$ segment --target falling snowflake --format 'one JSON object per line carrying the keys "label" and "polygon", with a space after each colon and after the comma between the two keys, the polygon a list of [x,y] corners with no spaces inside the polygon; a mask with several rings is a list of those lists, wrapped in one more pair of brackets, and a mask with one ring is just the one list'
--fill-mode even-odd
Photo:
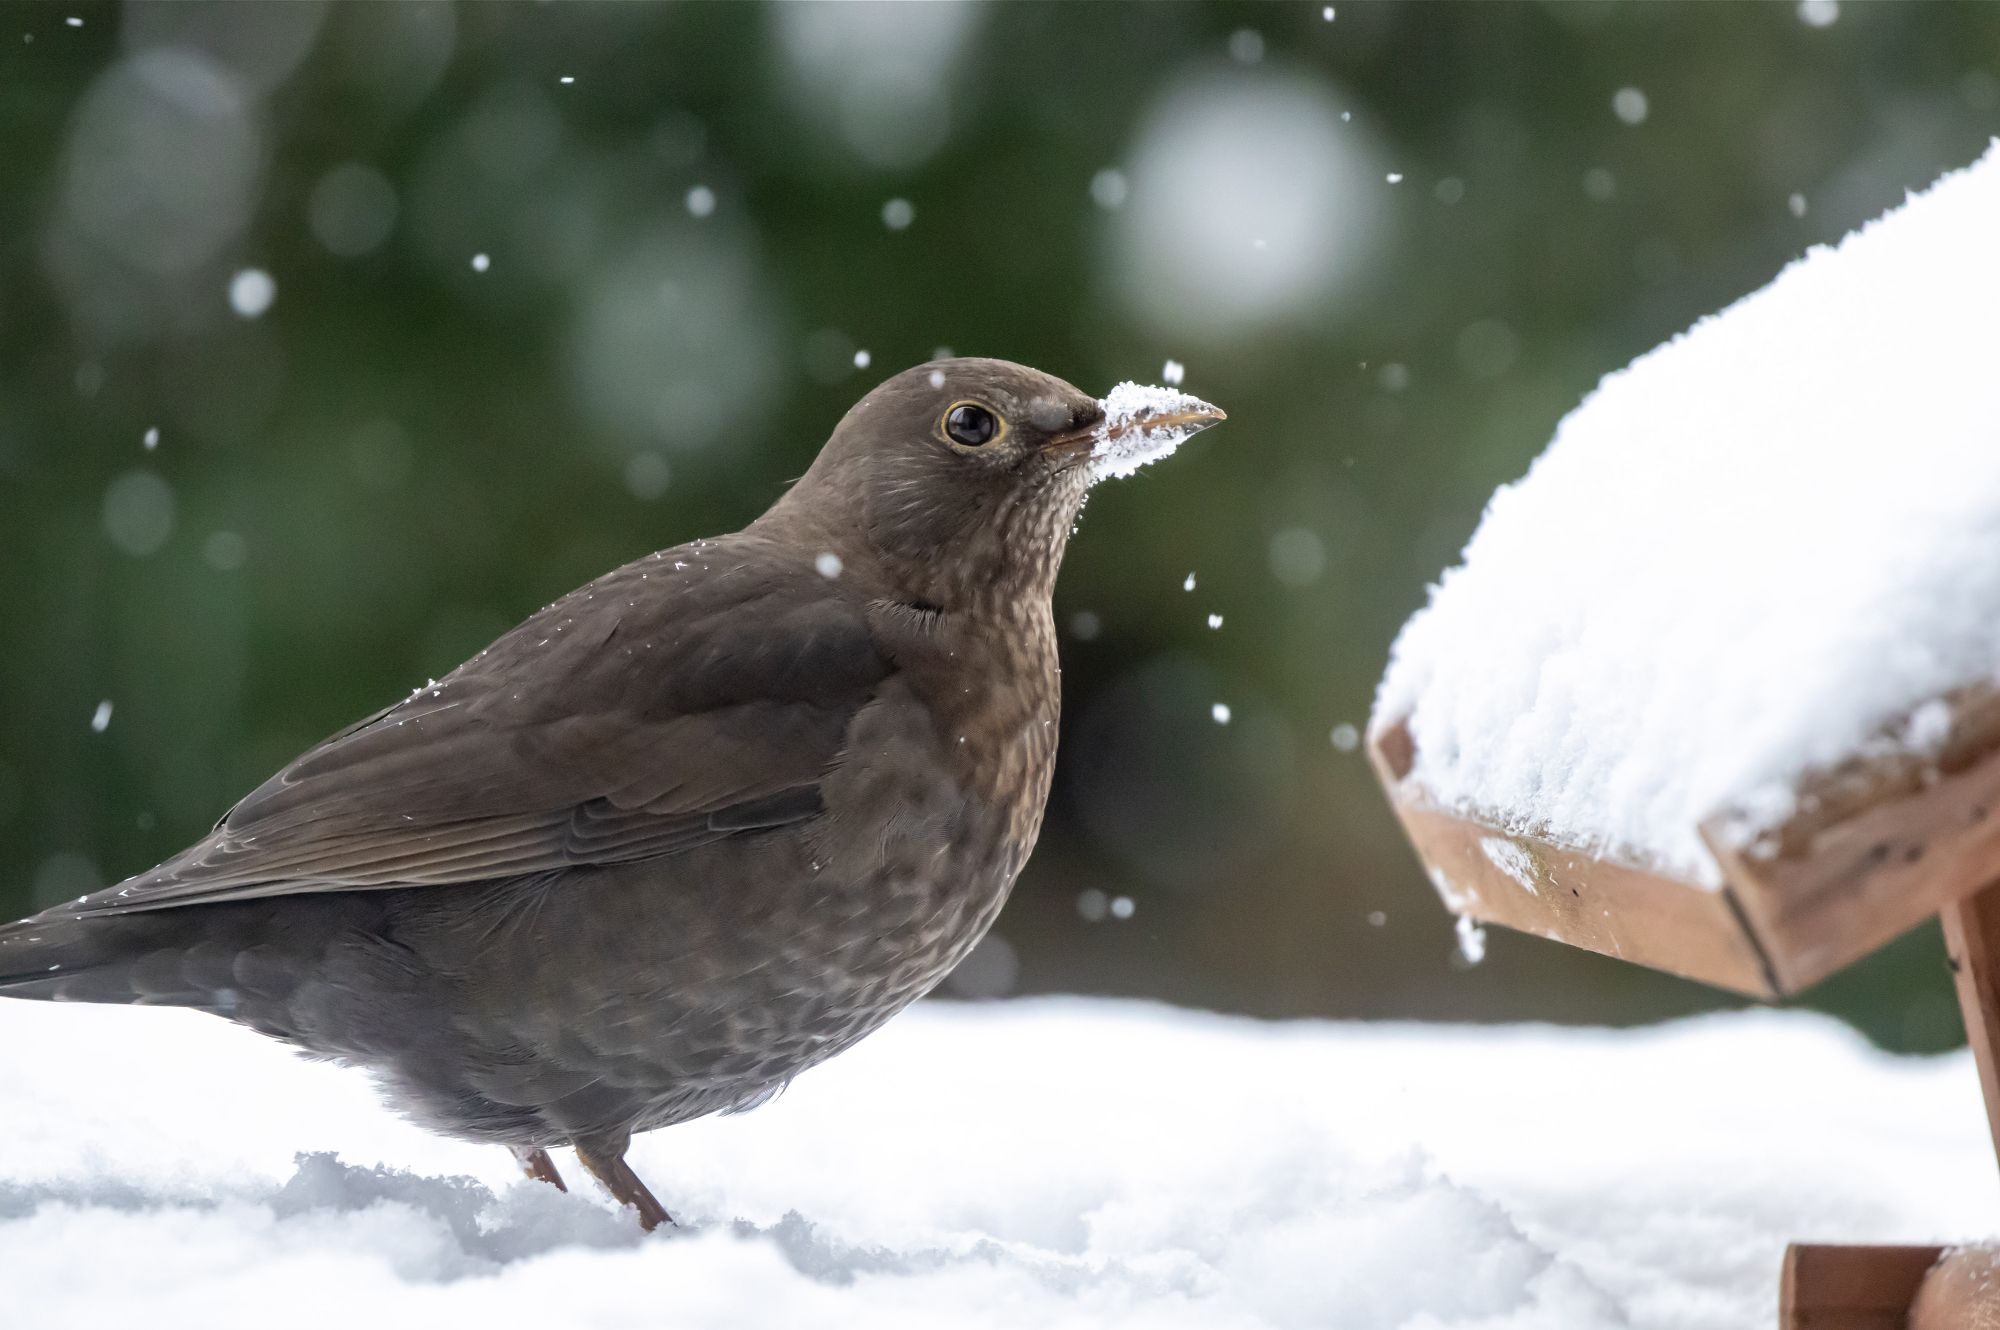
{"label": "falling snowflake", "polygon": [[228,297],[233,310],[243,318],[254,319],[265,313],[273,302],[276,289],[274,279],[264,270],[252,268],[238,271],[232,279],[228,291]]}

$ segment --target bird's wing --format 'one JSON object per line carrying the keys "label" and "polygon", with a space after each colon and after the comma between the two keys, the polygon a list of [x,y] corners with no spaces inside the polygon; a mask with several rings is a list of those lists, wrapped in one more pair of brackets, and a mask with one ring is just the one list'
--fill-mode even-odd
{"label": "bird's wing", "polygon": [[840,758],[849,722],[892,671],[870,631],[864,606],[773,545],[745,536],[685,546],[627,565],[543,610],[448,676],[311,749],[236,805],[204,840],[153,870],[76,902],[66,913],[102,914],[296,893],[448,884],[661,856],[729,835],[801,821],[821,811],[819,784]]}

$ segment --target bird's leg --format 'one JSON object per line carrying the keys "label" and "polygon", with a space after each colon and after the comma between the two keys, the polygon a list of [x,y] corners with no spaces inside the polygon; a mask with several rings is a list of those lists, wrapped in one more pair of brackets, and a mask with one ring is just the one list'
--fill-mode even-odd
{"label": "bird's leg", "polygon": [[561,1192],[567,1192],[566,1184],[545,1149],[520,1146],[509,1146],[528,1178],[548,1183]]}
{"label": "bird's leg", "polygon": [[643,1229],[650,1233],[663,1224],[675,1226],[673,1218],[632,1170],[624,1156],[630,1137],[621,1136],[587,1142],[580,1140],[573,1142],[578,1158],[589,1172],[623,1205],[636,1209]]}

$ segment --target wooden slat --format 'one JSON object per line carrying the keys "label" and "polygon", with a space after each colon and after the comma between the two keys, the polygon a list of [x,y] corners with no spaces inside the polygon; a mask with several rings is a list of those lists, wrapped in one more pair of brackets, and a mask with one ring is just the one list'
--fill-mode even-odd
{"label": "wooden slat", "polygon": [[1940,916],[1951,961],[1968,1040],[1975,1057],[1996,1151],[2000,1155],[2000,887],[1989,888],[1946,905]]}
{"label": "wooden slat", "polygon": [[1727,892],[1712,890],[1584,854],[1526,835],[1502,833],[1484,824],[1401,799],[1395,809],[1447,907],[1455,913],[1559,941],[1765,999],[1779,997],[1769,970]]}
{"label": "wooden slat", "polygon": [[1398,723],[1370,735],[1370,759],[1394,809],[1448,910],[1768,1000],[1780,996],[1772,973],[1730,894],[1585,853],[1534,836],[1510,832],[1430,805],[1409,777],[1416,756],[1407,727]]}
{"label": "wooden slat", "polygon": [[1945,1250],[1936,1246],[1881,1246],[1794,1244],[1787,1249],[1781,1280],[1779,1330],[1903,1330],[1910,1325],[1909,1312],[1928,1274]]}
{"label": "wooden slat", "polygon": [[2000,879],[2000,749],[1987,747],[1983,744],[1956,764],[1950,751],[1930,766],[1905,757],[1884,759],[1873,768],[1847,768],[1803,787],[1801,803],[1809,811],[1760,841],[1738,846],[1724,816],[1703,825],[1702,832],[1732,884],[1784,991],[1797,992],[1870,952],[1957,900]]}

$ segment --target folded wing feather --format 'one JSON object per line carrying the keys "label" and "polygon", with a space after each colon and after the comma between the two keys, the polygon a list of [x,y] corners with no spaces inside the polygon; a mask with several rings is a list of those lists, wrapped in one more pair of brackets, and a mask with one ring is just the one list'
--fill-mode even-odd
{"label": "folded wing feather", "polygon": [[817,573],[749,535],[661,553],[619,569],[538,613],[449,676],[312,748],[236,805],[203,841],[152,870],[72,904],[68,912],[91,915],[306,892],[445,885],[673,854],[716,839],[798,821],[820,812],[819,783],[839,760],[850,720],[892,671],[869,631],[863,604],[842,598]]}

